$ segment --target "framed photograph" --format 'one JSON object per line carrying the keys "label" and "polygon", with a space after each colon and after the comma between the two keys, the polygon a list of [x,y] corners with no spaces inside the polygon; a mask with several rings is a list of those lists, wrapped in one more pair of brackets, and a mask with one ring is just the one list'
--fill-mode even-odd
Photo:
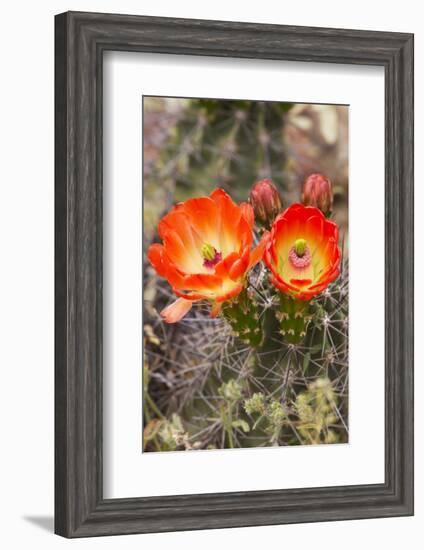
{"label": "framed photograph", "polygon": [[55,279],[55,533],[67,537],[78,537],[413,515],[413,38],[411,34],[69,12],[56,16],[55,25]]}

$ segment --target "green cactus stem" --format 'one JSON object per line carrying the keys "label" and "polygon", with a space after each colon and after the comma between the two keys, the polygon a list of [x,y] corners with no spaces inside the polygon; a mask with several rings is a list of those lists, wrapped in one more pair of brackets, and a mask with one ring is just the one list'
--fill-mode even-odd
{"label": "green cactus stem", "polygon": [[234,335],[241,339],[245,343],[255,348],[261,345],[263,338],[263,332],[257,304],[249,294],[246,288],[235,298],[223,304],[222,315],[232,327]]}
{"label": "green cactus stem", "polygon": [[311,302],[297,299],[285,293],[279,293],[279,307],[276,312],[276,317],[279,322],[280,327],[279,331],[286,343],[295,344],[300,344],[306,335],[307,328],[311,317]]}
{"label": "green cactus stem", "polygon": [[[152,205],[153,213],[148,225],[153,227],[162,214],[169,208],[168,197],[172,196],[176,203],[191,197],[209,193],[209,183],[214,182],[231,194],[236,202],[245,201],[251,186],[257,180],[272,176],[274,182],[281,191],[286,189],[286,150],[283,132],[287,112],[293,107],[291,103],[203,99],[183,100],[186,104],[179,114],[173,130],[161,148],[160,158],[149,167],[148,181],[145,185],[146,200]],[[154,98],[149,98],[147,104],[153,105]]]}

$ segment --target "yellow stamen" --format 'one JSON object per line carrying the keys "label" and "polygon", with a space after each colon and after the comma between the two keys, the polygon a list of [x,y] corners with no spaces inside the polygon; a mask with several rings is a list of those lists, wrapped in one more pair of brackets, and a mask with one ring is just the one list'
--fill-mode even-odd
{"label": "yellow stamen", "polygon": [[210,261],[214,260],[216,254],[216,250],[215,249],[212,245],[208,243],[204,243],[201,248],[201,253],[203,258]]}

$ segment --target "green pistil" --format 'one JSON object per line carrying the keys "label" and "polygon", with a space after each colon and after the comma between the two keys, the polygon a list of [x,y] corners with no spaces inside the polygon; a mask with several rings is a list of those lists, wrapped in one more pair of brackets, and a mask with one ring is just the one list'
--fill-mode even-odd
{"label": "green pistil", "polygon": [[302,257],[304,256],[306,250],[307,244],[305,239],[297,239],[295,242],[294,246],[294,250],[297,256],[301,258]]}

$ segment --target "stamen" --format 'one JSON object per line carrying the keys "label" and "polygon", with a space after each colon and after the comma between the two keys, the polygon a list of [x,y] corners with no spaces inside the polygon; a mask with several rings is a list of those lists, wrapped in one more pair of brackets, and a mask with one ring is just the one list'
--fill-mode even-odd
{"label": "stamen", "polygon": [[204,243],[201,248],[201,252],[202,256],[205,260],[213,260],[214,257],[216,253],[216,249],[210,244],[208,243]]}
{"label": "stamen", "polygon": [[217,251],[213,246],[208,243],[204,243],[201,248],[201,254],[204,259],[203,266],[212,269],[222,258],[222,253]]}

